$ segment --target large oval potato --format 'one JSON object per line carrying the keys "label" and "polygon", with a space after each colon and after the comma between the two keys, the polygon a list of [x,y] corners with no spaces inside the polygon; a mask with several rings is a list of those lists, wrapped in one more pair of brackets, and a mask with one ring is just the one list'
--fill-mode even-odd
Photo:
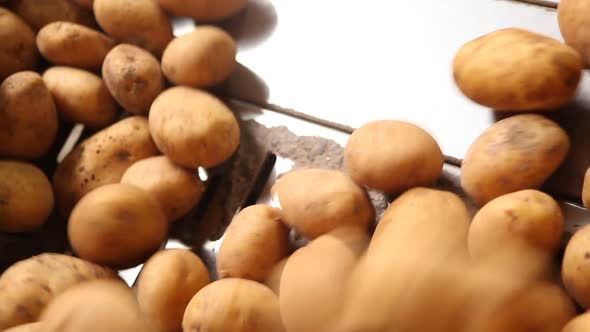
{"label": "large oval potato", "polygon": [[454,78],[461,91],[472,100],[485,106],[504,111],[543,110],[553,110],[567,104],[574,98],[583,68],[582,58],[574,49],[552,38],[525,30],[516,28],[508,28],[491,33],[467,43],[458,51],[453,64]]}
{"label": "large oval potato", "polygon": [[48,153],[55,141],[58,129],[58,116],[55,104],[50,92],[44,83],[40,75],[34,72],[27,71],[14,74],[5,79],[0,86],[0,156],[2,157],[31,160],[41,157]]}
{"label": "large oval potato", "polygon": [[2,331],[5,332],[42,332],[46,331],[43,328],[43,323],[41,322],[34,322],[36,323],[31,323],[15,326],[15,327],[4,330]]}
{"label": "large oval potato", "polygon": [[302,235],[310,239],[314,239],[335,229],[342,226],[350,226],[354,225],[368,229],[369,225],[374,222],[375,210],[365,190],[354,183],[350,177],[338,171],[322,169],[302,169],[289,172],[280,178],[272,188],[273,195],[277,197],[282,210],[283,221]]}
{"label": "large oval potato", "polygon": [[236,59],[237,47],[231,36],[226,32],[218,27],[210,26],[199,26],[194,31],[176,38],[166,47],[162,57],[162,70],[164,74],[169,80],[177,85],[182,85],[191,86],[197,88],[205,88],[214,86],[223,82],[230,76],[236,65]]}
{"label": "large oval potato", "polygon": [[96,189],[90,192],[80,200],[73,210],[68,222],[68,237],[73,250],[81,257],[90,261],[120,269],[130,268],[142,263],[157,251],[167,237],[168,223],[159,202],[147,192],[132,185],[120,184],[109,184]]}
{"label": "large oval potato", "polygon": [[183,17],[191,17],[199,21],[209,22],[222,20],[236,14],[245,7],[246,7],[248,0],[195,0],[188,2],[180,0],[158,0],[160,6],[173,15]]}
{"label": "large oval potato", "polygon": [[97,26],[92,13],[92,12],[79,6],[74,2],[70,0],[45,0],[41,1],[35,0],[15,0],[10,4],[15,12],[31,25],[34,30],[38,30],[50,23],[58,21],[64,21],[76,23],[91,27]]}
{"label": "large oval potato", "polygon": [[462,164],[461,184],[463,188],[478,204],[482,205],[499,196],[521,190],[539,188],[560,165],[568,154],[570,147],[570,140],[566,132],[550,119],[537,114],[522,114],[503,119],[484,131],[472,144],[464,157]]}
{"label": "large oval potato", "polygon": [[138,161],[128,168],[121,179],[121,183],[130,184],[145,190],[156,198],[161,205],[169,221],[174,221],[184,216],[192,210],[199,202],[204,192],[204,185],[196,172],[181,167],[175,164],[165,156],[157,156]]}
{"label": "large oval potato", "polygon": [[282,223],[280,210],[264,205],[254,205],[244,209],[237,214],[225,231],[223,240],[217,256],[217,270],[220,278],[240,278],[263,282],[277,263],[288,255],[289,243],[289,229]]}
{"label": "large oval potato", "polygon": [[569,241],[566,247],[562,263],[562,277],[564,285],[569,294],[575,299],[577,303],[587,309],[590,308],[590,224],[578,230]]}
{"label": "large oval potato", "polygon": [[34,70],[37,64],[38,59],[38,55],[35,43],[35,33],[27,23],[18,16],[6,9],[0,7],[0,40],[2,41],[0,45],[0,83],[9,76],[20,71],[30,70]]}
{"label": "large oval potato", "polygon": [[438,144],[430,134],[416,125],[401,121],[384,120],[371,122],[354,131],[347,143],[344,154],[345,165],[352,179],[359,184],[391,194],[398,193],[413,187],[431,185],[441,176],[444,162],[444,157]]}
{"label": "large oval potato", "polygon": [[60,115],[67,121],[75,123],[81,123],[92,128],[102,128],[110,124],[115,121],[118,111],[116,103],[110,94],[103,81],[100,77],[90,72],[80,69],[70,67],[56,66],[45,71],[43,75],[43,79],[47,87],[51,92]]}
{"label": "large oval potato", "polygon": [[586,66],[590,65],[590,46],[587,41],[590,37],[590,20],[587,15],[590,14],[590,5],[587,1],[579,0],[560,0],[558,8],[558,20],[561,33],[566,43],[576,49],[583,57]]}
{"label": "large oval potato", "polygon": [[230,158],[237,149],[240,141],[240,129],[236,117],[220,100],[205,91],[180,86],[168,89],[158,96],[151,106],[149,117],[149,125],[152,136],[158,148],[174,162],[182,166],[195,169],[200,166],[208,168],[218,165]]}
{"label": "large oval potato", "polygon": [[185,310],[192,297],[210,282],[209,272],[200,258],[189,250],[181,249],[167,249],[154,254],[145,264],[137,281],[136,294],[140,308],[149,323],[161,332],[177,332],[182,330],[182,322]]}
{"label": "large oval potato", "polygon": [[53,177],[54,190],[59,211],[62,217],[67,218],[75,205],[84,195],[94,189],[107,184],[118,183],[127,169],[133,164],[138,161],[158,154],[159,152],[150,136],[147,119],[139,116],[134,116],[120,121],[88,138],[74,148],[58,166]]}
{"label": "large oval potato", "polygon": [[0,160],[0,231],[9,232],[22,232],[31,231],[43,225],[47,220],[53,209],[54,203],[54,198],[51,184],[44,173],[37,167],[32,164],[21,162],[4,160]]}
{"label": "large oval potato", "polygon": [[563,328],[562,332],[585,332],[589,330],[590,328],[590,312],[586,312],[573,319]]}
{"label": "large oval potato", "polygon": [[155,0],[95,0],[93,6],[96,19],[103,30],[111,36],[122,42],[136,45],[146,49],[159,57],[173,37],[172,28],[171,24],[167,16]]}
{"label": "large oval potato", "polygon": [[0,320],[0,330],[32,322],[37,321],[45,307],[57,296],[73,286],[86,281],[100,279],[116,279],[118,275],[114,271],[86,261],[81,259],[64,255],[46,253],[16,263],[6,270],[0,277]]}
{"label": "large oval potato", "polygon": [[102,33],[79,24],[69,22],[57,21],[49,24],[43,27],[38,33],[36,39],[37,46],[41,54],[48,60],[54,64],[58,65],[78,67],[95,71],[100,69],[107,53],[115,46],[115,42],[110,38]]}
{"label": "large oval potato", "polygon": [[215,281],[202,289],[192,298],[185,311],[183,319],[183,331],[190,331],[201,330],[211,332],[281,332],[285,331],[282,325],[279,309],[279,302],[277,296],[264,285],[248,280],[231,278]]}
{"label": "large oval potato", "polygon": [[164,87],[164,78],[161,71],[159,61],[150,53],[138,47],[128,44],[121,44],[110,51],[104,60],[102,68],[102,75],[106,85],[112,95],[128,112],[141,115],[147,115],[151,105],[154,100],[162,91]]}

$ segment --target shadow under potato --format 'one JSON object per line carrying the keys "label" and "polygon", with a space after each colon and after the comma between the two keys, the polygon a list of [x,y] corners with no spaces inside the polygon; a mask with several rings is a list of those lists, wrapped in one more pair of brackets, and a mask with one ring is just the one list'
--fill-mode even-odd
{"label": "shadow under potato", "polygon": [[225,29],[234,39],[240,49],[245,49],[253,47],[261,43],[271,36],[277,26],[278,20],[276,11],[270,0],[253,0],[248,3],[246,8],[236,15],[220,23],[219,26]]}

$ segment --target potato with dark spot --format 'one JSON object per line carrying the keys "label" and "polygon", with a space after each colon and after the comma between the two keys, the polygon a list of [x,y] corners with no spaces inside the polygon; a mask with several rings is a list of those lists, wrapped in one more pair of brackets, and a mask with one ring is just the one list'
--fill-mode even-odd
{"label": "potato with dark spot", "polygon": [[73,250],[82,258],[118,269],[131,268],[146,261],[163,243],[167,236],[168,222],[158,201],[146,191],[131,185],[123,184],[109,184],[96,189],[90,192],[80,200],[71,213],[68,224],[68,237]]}
{"label": "potato with dark spot", "polygon": [[558,20],[561,33],[566,43],[576,49],[583,57],[586,67],[590,64],[590,45],[588,41],[590,37],[590,20],[588,17],[590,13],[590,3],[583,0],[560,0],[558,8]]}
{"label": "potato with dark spot", "polygon": [[454,79],[463,94],[475,102],[502,111],[551,111],[567,104],[574,98],[583,68],[583,61],[577,51],[555,39],[522,29],[509,28],[496,31],[474,40],[462,46],[455,57],[453,65]]}
{"label": "potato with dark spot", "polygon": [[173,15],[183,17],[191,17],[200,22],[205,22],[220,21],[236,14],[246,6],[249,0],[195,0],[188,2],[180,0],[158,0],[160,6]]}
{"label": "potato with dark spot", "polygon": [[160,154],[150,136],[147,119],[139,116],[133,116],[120,121],[88,138],[74,148],[58,166],[53,177],[53,184],[59,211],[62,217],[67,218],[71,210],[84,195],[94,189],[107,184],[118,183],[127,169],[137,161]]}
{"label": "potato with dark spot", "polygon": [[156,0],[95,0],[93,6],[96,19],[101,28],[108,34],[121,42],[136,45],[146,49],[159,57],[173,37],[171,22],[165,13],[159,6]]}
{"label": "potato with dark spot", "polygon": [[216,261],[219,278],[241,278],[261,282],[267,278],[275,264],[287,256],[289,247],[289,229],[282,223],[280,210],[266,205],[256,205],[245,208],[236,215],[226,230]]}
{"label": "potato with dark spot", "polygon": [[47,154],[55,141],[58,129],[58,116],[55,105],[50,92],[44,83],[40,75],[34,72],[26,71],[14,74],[5,79],[0,86],[0,157],[31,160],[41,157]]}
{"label": "potato with dark spot", "polygon": [[569,294],[575,301],[586,309],[590,309],[590,225],[586,225],[576,232],[569,241],[566,247],[562,263],[562,277],[565,287]]}
{"label": "potato with dark spot", "polygon": [[562,332],[585,332],[589,330],[590,328],[590,312],[586,312],[573,319],[563,328]]}
{"label": "potato with dark spot", "polygon": [[37,31],[52,22],[61,21],[71,22],[81,24],[93,28],[96,24],[92,12],[79,6],[74,2],[70,0],[14,0],[11,5],[16,14],[17,14],[30,24],[33,29]]}
{"label": "potato with dark spot", "polygon": [[43,322],[37,322],[35,323],[30,323],[17,326],[2,331],[5,332],[44,332],[43,326]]}
{"label": "potato with dark spot", "polygon": [[94,71],[100,70],[105,57],[110,50],[115,46],[115,42],[110,38],[102,33],[79,24],[69,22],[57,21],[49,24],[45,26],[38,32],[36,40],[39,51],[46,59],[54,64],[58,65],[78,67]]}
{"label": "potato with dark spot", "polygon": [[0,83],[9,76],[20,71],[30,70],[34,70],[37,65],[38,59],[38,55],[35,43],[35,33],[26,22],[9,10],[0,7],[0,40],[2,41],[0,44]]}
{"label": "potato with dark spot", "polygon": [[534,114],[522,114],[503,119],[484,131],[472,144],[464,157],[462,164],[461,184],[463,188],[478,204],[483,205],[495,198],[505,194],[526,189],[538,189],[561,164],[568,154],[570,147],[570,140],[567,134],[558,124],[543,116]]}
{"label": "potato with dark spot", "polygon": [[44,224],[51,213],[54,205],[54,198],[51,184],[44,173],[35,165],[23,162],[3,160],[0,160],[0,231],[9,232],[25,232],[35,230]]}
{"label": "potato with dark spot", "polygon": [[162,91],[164,87],[164,78],[161,71],[159,61],[150,53],[138,47],[128,44],[121,44],[116,47],[105,57],[102,69],[102,75],[106,85],[111,94],[128,112],[140,115],[147,115],[151,105],[154,100]]}
{"label": "potato with dark spot", "polygon": [[339,171],[323,169],[301,169],[292,171],[280,177],[272,188],[272,192],[278,199],[282,211],[283,221],[288,225],[292,227],[300,234],[310,239],[314,239],[335,229],[344,226],[356,226],[367,229],[374,222],[375,210],[366,191],[355,183],[350,177]]}

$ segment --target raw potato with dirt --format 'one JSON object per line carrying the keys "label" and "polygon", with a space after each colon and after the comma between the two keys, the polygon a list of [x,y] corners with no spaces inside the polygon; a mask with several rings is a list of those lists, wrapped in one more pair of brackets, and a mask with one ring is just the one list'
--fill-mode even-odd
{"label": "raw potato with dirt", "polygon": [[0,39],[2,42],[0,45],[0,82],[9,76],[20,71],[31,70],[37,69],[38,55],[35,43],[35,33],[31,28],[23,19],[7,9],[0,7]]}

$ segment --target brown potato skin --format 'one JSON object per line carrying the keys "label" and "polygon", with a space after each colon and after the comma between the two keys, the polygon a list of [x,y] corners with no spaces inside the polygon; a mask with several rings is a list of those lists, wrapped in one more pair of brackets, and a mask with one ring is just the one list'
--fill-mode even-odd
{"label": "brown potato skin", "polygon": [[0,160],[0,231],[9,232],[24,232],[31,231],[43,225],[47,220],[53,209],[54,203],[54,198],[51,184],[46,176],[39,168],[32,164],[16,161]]}
{"label": "brown potato skin", "polygon": [[575,233],[569,241],[566,247],[562,263],[562,277],[565,287],[569,294],[575,301],[586,309],[590,308],[590,257],[590,226],[584,226]]}
{"label": "brown potato skin", "polygon": [[[515,27],[496,31],[474,40],[462,46],[455,57],[453,65],[454,79],[463,94],[475,102],[502,111],[524,111],[528,110],[545,111],[553,110],[567,104],[574,98],[583,67],[582,58],[574,49],[552,38]],[[505,57],[508,52],[511,56]]]}
{"label": "brown potato skin", "polygon": [[226,230],[216,261],[219,278],[240,278],[263,282],[277,263],[288,255],[289,245],[289,229],[282,223],[280,210],[264,205],[253,205],[239,212],[234,218]]}
{"label": "brown potato skin", "polygon": [[263,283],[273,291],[278,296],[280,296],[280,288],[282,276],[285,267],[289,257],[286,257],[273,266],[270,272],[267,277]]}
{"label": "brown potato skin", "polygon": [[164,11],[160,8],[155,0],[95,0],[93,6],[96,19],[101,28],[108,34],[121,42],[136,45],[148,50],[159,58],[168,44],[173,38],[172,25]]}
{"label": "brown potato skin", "polygon": [[391,194],[398,193],[413,187],[431,185],[441,176],[444,163],[444,157],[438,144],[430,134],[421,128],[413,124],[401,121],[387,120],[371,122],[354,131],[347,143],[344,153],[344,161],[346,169],[356,183]]}
{"label": "brown potato skin", "polygon": [[272,188],[272,193],[277,196],[280,203],[284,222],[295,229],[302,235],[310,239],[314,239],[335,229],[342,226],[356,226],[367,229],[374,220],[375,216],[375,210],[365,190],[354,183],[350,177],[338,171],[322,169],[301,169],[287,173],[280,178]]}
{"label": "brown potato skin", "polygon": [[53,176],[53,185],[59,211],[62,217],[67,218],[73,208],[84,195],[94,189],[107,184],[118,183],[127,169],[137,161],[160,154],[150,136],[147,120],[143,117],[133,116],[120,121],[98,132],[75,147],[58,166]]}
{"label": "brown potato skin", "polygon": [[88,71],[71,67],[57,66],[44,71],[43,79],[47,87],[51,92],[59,113],[66,121],[74,123],[81,123],[87,126],[95,129],[103,128],[115,121],[118,113],[118,109],[115,101],[109,93],[102,79],[98,76]]}
{"label": "brown potato skin", "polygon": [[5,79],[0,86],[0,157],[30,160],[39,158],[47,154],[55,141],[58,129],[58,116],[55,105],[50,92],[44,83],[40,75],[34,72],[26,71],[14,74]]}
{"label": "brown potato skin", "polygon": [[583,332],[587,331],[590,327],[590,313],[586,312],[586,313],[580,315],[571,320],[563,329],[562,332]]}
{"label": "brown potato skin", "polygon": [[[252,331],[263,332],[284,332],[280,316],[278,298],[272,291],[265,286],[250,280],[230,278],[216,281],[203,288],[192,298],[185,311],[183,321],[183,331],[194,331],[200,329],[210,332],[248,332]],[[236,320],[235,317],[244,317]]]}
{"label": "brown potato skin", "polygon": [[152,136],[158,148],[174,162],[188,168],[195,169],[200,166],[208,168],[218,165],[230,158],[237,149],[240,141],[240,129],[236,117],[219,99],[205,91],[180,86],[168,89],[158,96],[151,106],[149,117],[149,125]]}
{"label": "brown potato skin", "polygon": [[32,323],[20,325],[15,327],[4,330],[2,331],[5,332],[43,332],[43,323],[41,322],[35,322],[37,323]]}
{"label": "brown potato skin", "polygon": [[590,37],[588,30],[590,27],[590,21],[587,16],[590,12],[590,4],[585,1],[573,0],[563,0],[559,2],[558,9],[558,20],[561,33],[566,43],[575,49],[581,54],[586,66],[590,65],[590,45],[586,42]]}
{"label": "brown potato skin", "polygon": [[90,10],[93,10],[93,4],[94,0],[73,0],[74,2],[80,6]]}
{"label": "brown potato skin", "polygon": [[193,31],[185,35],[175,38],[166,48],[162,57],[162,70],[165,76],[176,85],[184,85],[196,88],[207,88],[220,84],[228,78],[236,66],[236,59],[237,47],[231,36],[220,28],[212,26],[199,26]]}
{"label": "brown potato skin", "polygon": [[35,33],[27,23],[22,19],[9,10],[0,7],[0,40],[2,40],[0,47],[0,83],[9,76],[20,71],[33,70],[36,68],[38,60],[38,53],[35,44]]}
{"label": "brown potato skin", "polygon": [[173,15],[183,17],[191,17],[202,22],[209,22],[220,21],[236,14],[244,8],[248,2],[247,0],[194,0],[189,2],[185,2],[180,0],[158,0],[160,6]]}
{"label": "brown potato skin", "polygon": [[185,310],[189,302],[197,292],[210,283],[209,273],[205,265],[198,256],[188,250],[182,249],[169,249],[158,252],[148,260],[142,269],[137,284],[136,294],[140,308],[142,312],[150,324],[162,332],[177,332],[182,330],[182,321]]}
{"label": "brown potato skin", "polygon": [[96,189],[90,192],[80,200],[71,213],[68,224],[68,237],[73,250],[82,258],[118,269],[130,268],[142,263],[157,251],[166,238],[168,229],[168,223],[158,201],[145,191],[132,185],[122,184],[109,184]]}
{"label": "brown potato skin", "polygon": [[155,98],[161,93],[164,88],[164,78],[160,68],[160,63],[152,54],[138,47],[128,44],[121,44],[110,51],[104,60],[102,68],[102,75],[106,85],[112,96],[130,113],[141,115],[147,115],[151,105]]}
{"label": "brown potato skin", "polygon": [[114,279],[118,277],[114,271],[78,258],[60,254],[46,253],[15,263],[0,276],[0,303],[4,304],[0,308],[0,330],[32,322],[37,321],[43,310],[54,298],[70,288],[82,282],[99,279]]}
{"label": "brown potato skin", "polygon": [[550,119],[537,114],[524,114],[513,116],[500,121],[495,124],[482,133],[471,145],[464,158],[462,164],[461,186],[478,204],[482,205],[499,196],[524,189],[538,189],[559,166],[568,154],[570,147],[570,140],[566,132]]}
{"label": "brown potato skin", "polygon": [[590,209],[590,167],[586,172],[584,178],[584,180],[582,192],[582,201],[584,206],[588,209]]}
{"label": "brown potato skin", "polygon": [[97,25],[91,12],[79,6],[75,2],[68,0],[46,0],[42,1],[34,0],[14,0],[11,5],[14,12],[27,21],[34,30],[38,31],[47,24],[58,21],[66,21],[81,24],[93,28]]}
{"label": "brown potato skin", "polygon": [[115,42],[109,37],[100,32],[79,24],[69,22],[60,21],[47,24],[38,33],[36,39],[36,43],[40,52],[46,59],[54,64],[59,65],[77,67],[94,71],[100,70],[105,57],[110,50],[115,46]]}

